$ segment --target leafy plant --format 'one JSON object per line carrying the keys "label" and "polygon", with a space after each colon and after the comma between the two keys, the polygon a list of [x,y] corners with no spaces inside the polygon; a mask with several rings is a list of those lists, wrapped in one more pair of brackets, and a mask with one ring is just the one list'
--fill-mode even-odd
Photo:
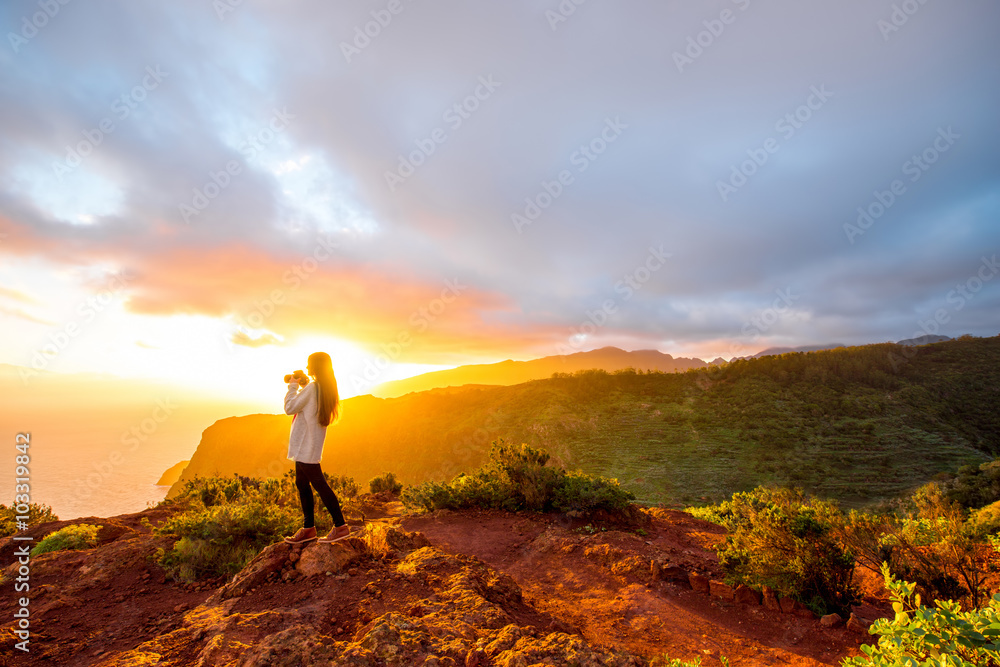
{"label": "leafy plant", "polygon": [[17,516],[27,516],[27,520],[21,519],[29,526],[34,526],[43,523],[60,520],[57,516],[53,514],[50,506],[33,503],[29,503],[27,514],[16,511],[16,504],[12,503],[9,507],[0,503],[0,537],[10,536],[18,532]]}
{"label": "leafy plant", "polygon": [[[180,494],[169,502],[183,506],[182,510],[156,528],[155,533],[176,536],[177,540],[169,550],[163,549],[157,554],[157,562],[175,579],[191,580],[204,576],[229,576],[239,571],[264,547],[278,541],[301,525],[301,506],[293,474],[262,480],[238,476],[230,478],[198,478],[188,481]],[[349,512],[358,487],[351,477],[326,477],[341,498],[345,515]],[[317,531],[328,530],[333,522],[318,503],[316,514]]]}
{"label": "leafy plant", "polygon": [[67,526],[48,535],[31,550],[31,556],[36,556],[46,553],[64,550],[79,550],[93,548],[97,543],[97,533],[103,526],[87,524],[75,524]]}
{"label": "leafy plant", "polygon": [[391,472],[385,472],[369,481],[369,488],[371,493],[375,494],[383,492],[387,492],[393,495],[397,495],[401,492],[403,485],[397,481],[395,474]]}
{"label": "leafy plant", "polygon": [[634,496],[620,487],[617,480],[594,477],[578,472],[568,473],[561,468],[545,467],[550,457],[546,452],[522,444],[518,446],[509,445],[501,439],[492,443],[487,463],[471,475],[461,474],[448,483],[430,482],[405,489],[402,500],[409,506],[430,510],[481,507],[514,511],[573,511],[588,513],[603,510],[610,512],[621,512],[630,506]]}
{"label": "leafy plant", "polygon": [[992,510],[969,516],[959,503],[950,501],[938,484],[932,483],[919,488],[893,513],[878,514],[851,512],[838,531],[840,540],[857,556],[860,564],[878,574],[887,563],[893,575],[917,583],[928,595],[938,598],[955,600],[968,608],[976,608],[989,594],[987,587],[988,563],[996,559],[996,551],[987,545],[987,537],[995,527],[997,518]]}
{"label": "leafy plant", "polygon": [[734,494],[732,499],[712,509],[700,512],[703,516],[710,515],[727,530],[726,538],[716,547],[728,584],[744,584],[757,589],[767,585],[780,596],[798,600],[820,615],[835,612],[846,616],[860,597],[852,582],[855,563],[854,556],[839,543],[834,529],[838,523],[839,509],[832,503],[806,496],[801,490],[793,489],[759,487],[753,491]]}
{"label": "leafy plant", "polygon": [[878,644],[861,646],[864,656],[844,659],[843,667],[936,666],[968,667],[1000,664],[1000,594],[994,595],[985,608],[962,612],[958,602],[937,600],[934,607],[921,606],[920,595],[915,593],[916,584],[895,579],[886,565],[882,571],[895,614],[893,619],[877,619],[870,629],[870,633],[879,635]]}

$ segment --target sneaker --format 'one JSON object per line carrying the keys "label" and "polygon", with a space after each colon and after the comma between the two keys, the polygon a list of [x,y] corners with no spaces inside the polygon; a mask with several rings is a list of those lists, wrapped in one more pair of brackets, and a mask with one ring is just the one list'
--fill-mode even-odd
{"label": "sneaker", "polygon": [[317,539],[316,531],[314,527],[308,528],[300,528],[293,536],[284,538],[284,542],[291,544],[300,544],[310,542]]}
{"label": "sneaker", "polygon": [[319,539],[318,542],[323,543],[332,543],[341,540],[350,536],[351,532],[350,526],[346,524],[338,527],[334,527],[325,537]]}

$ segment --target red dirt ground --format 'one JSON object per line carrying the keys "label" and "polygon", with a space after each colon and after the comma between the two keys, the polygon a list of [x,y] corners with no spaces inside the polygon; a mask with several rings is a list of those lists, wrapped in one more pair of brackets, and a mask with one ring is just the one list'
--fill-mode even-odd
{"label": "red dirt ground", "polygon": [[[579,633],[593,646],[624,649],[643,657],[701,658],[705,665],[719,664],[722,655],[734,665],[835,665],[874,638],[842,628],[829,629],[812,620],[742,605],[695,592],[687,584],[656,580],[650,575],[650,560],[721,580],[711,544],[720,538],[721,529],[679,511],[653,510],[644,534],[548,515],[471,511],[405,515],[398,502],[376,503],[369,507],[369,519],[378,518],[424,534],[431,544],[444,551],[474,556],[512,577],[524,590],[523,608],[514,611],[520,624]],[[168,518],[172,509],[159,508],[108,519],[87,518],[33,527],[36,540],[68,523],[104,524],[97,549],[51,553],[31,561],[31,654],[16,652],[11,631],[15,597],[11,582],[3,582],[9,593],[0,599],[0,665],[93,665],[105,655],[132,649],[142,642],[180,627],[185,614],[203,602],[223,583],[220,579],[188,587],[168,580],[151,558],[157,545],[169,547],[170,539],[152,535],[143,518],[155,525]],[[344,574],[308,581],[275,581],[261,586],[239,599],[232,611],[259,616],[266,625],[268,610],[296,606],[307,616],[322,609],[322,629],[334,637],[345,637],[387,610],[403,609],[430,594],[417,583],[402,580],[389,562],[368,556]],[[0,539],[0,557],[4,568],[15,562],[13,541]],[[859,616],[872,619],[886,612],[884,605],[859,608]]]}
{"label": "red dirt ground", "polygon": [[[704,664],[718,664],[722,655],[734,665],[836,665],[846,655],[858,655],[860,644],[874,640],[870,635],[822,627],[819,622],[726,601],[695,592],[685,585],[661,581],[651,586],[646,572],[616,574],[600,558],[603,544],[646,562],[656,559],[721,580],[715,553],[708,548],[721,537],[722,529],[677,511],[657,510],[645,536],[614,530],[591,533],[584,521],[556,521],[544,515],[515,515],[488,511],[446,512],[402,517],[404,528],[421,532],[437,547],[475,556],[512,576],[524,590],[525,598],[537,608],[576,626],[591,644],[622,648],[649,658],[664,654],[689,660],[700,655]],[[539,548],[539,537],[548,530],[562,547],[554,551]],[[857,610],[869,619],[883,614],[883,609],[867,606]]]}

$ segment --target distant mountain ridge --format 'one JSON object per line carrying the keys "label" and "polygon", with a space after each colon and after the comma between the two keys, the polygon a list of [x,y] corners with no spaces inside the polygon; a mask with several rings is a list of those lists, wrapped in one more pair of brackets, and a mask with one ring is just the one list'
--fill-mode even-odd
{"label": "distant mountain ridge", "polygon": [[953,340],[953,339],[947,336],[939,335],[926,335],[918,337],[899,341],[896,344],[907,346],[911,346],[924,345]]}
{"label": "distant mountain ridge", "polygon": [[845,347],[845,345],[838,343],[829,343],[831,344],[812,345],[793,347],[774,347],[768,348],[757,353],[751,357],[743,357],[746,358],[757,358],[797,352],[813,352],[831,350]]}
{"label": "distant mountain ridge", "polygon": [[[743,357],[743,359],[758,358],[798,352],[812,352],[832,350],[847,347],[843,344],[839,343],[828,343],[830,344],[812,345],[793,347],[772,347],[761,351],[751,356]],[[911,346],[924,345],[954,340],[948,336],[938,335],[925,335],[919,337],[897,341],[896,345]]]}
{"label": "distant mountain ridge", "polygon": [[[599,369],[611,372],[628,368],[647,371],[680,372],[711,365],[698,358],[677,357],[655,350],[626,351],[615,347],[605,347],[600,349],[566,355],[555,355],[527,361],[508,360],[491,364],[464,365],[453,369],[432,372],[401,380],[383,383],[373,390],[373,395],[385,398],[395,397],[417,391],[474,384],[506,386],[551,377],[553,373],[571,373],[582,370]],[[724,361],[717,359],[711,364],[717,364]]]}

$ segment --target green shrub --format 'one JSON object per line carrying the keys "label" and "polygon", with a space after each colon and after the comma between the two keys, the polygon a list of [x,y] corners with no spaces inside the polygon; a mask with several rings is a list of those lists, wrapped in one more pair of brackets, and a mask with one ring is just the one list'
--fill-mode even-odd
{"label": "green shrub", "polygon": [[[157,562],[175,579],[190,580],[204,576],[230,576],[242,569],[260,550],[294,532],[301,524],[301,507],[293,472],[280,478],[253,479],[236,475],[230,478],[197,478],[187,482],[179,495],[170,502],[184,508],[156,529],[157,534],[171,535],[178,538],[170,550],[162,549],[157,554]],[[327,476],[327,480],[341,498],[342,508],[347,515],[359,488],[351,477]],[[332,520],[318,499],[315,508],[317,531],[326,531],[332,526]]]}
{"label": "green shrub", "polygon": [[972,530],[976,533],[984,535],[994,535],[1000,532],[1000,500],[991,504],[981,508],[971,513],[969,519]]}
{"label": "green shrub", "polygon": [[727,530],[726,538],[716,547],[727,582],[734,585],[745,584],[757,590],[767,585],[780,596],[798,600],[820,615],[835,612],[846,616],[860,597],[852,582],[855,563],[853,555],[838,543],[836,532],[840,512],[834,504],[806,496],[801,490],[759,487],[753,491],[734,494],[731,499],[710,510],[701,510],[701,516],[711,516]]}
{"label": "green shrub", "polygon": [[852,512],[839,531],[840,540],[856,555],[861,565],[876,573],[881,573],[883,564],[888,564],[893,576],[916,583],[931,597],[958,601],[967,608],[977,608],[983,599],[989,597],[987,582],[988,570],[982,566],[992,550],[985,539],[998,528],[997,508],[989,506],[969,515],[958,502],[952,502],[938,484],[930,483],[921,487],[901,503],[894,513],[878,514]]}
{"label": "green shrub", "polygon": [[383,492],[387,492],[393,495],[397,495],[401,492],[403,485],[397,481],[394,473],[390,472],[385,472],[380,475],[370,480],[369,485],[370,493],[375,494]]}
{"label": "green shrub", "polygon": [[957,473],[948,476],[942,485],[942,489],[948,499],[959,503],[965,508],[980,508],[1000,500],[1000,460],[994,460],[982,464],[978,466],[970,465],[960,468]]}
{"label": "green shrub", "polygon": [[97,533],[103,526],[85,524],[77,524],[67,526],[48,535],[31,550],[31,557],[51,552],[66,550],[77,550],[93,548],[97,543]]}
{"label": "green shrub", "polygon": [[621,488],[616,480],[592,477],[579,472],[569,473],[560,468],[545,467],[550,455],[523,444],[519,446],[510,445],[501,440],[493,441],[486,465],[470,475],[461,474],[448,483],[430,482],[406,489],[403,493],[403,502],[408,506],[431,510],[479,507],[512,511],[575,511],[587,513],[603,510],[610,512],[620,512],[628,508],[634,498],[633,494]]}
{"label": "green shrub", "polygon": [[985,608],[963,612],[957,602],[937,600],[934,607],[922,606],[919,594],[915,594],[916,584],[894,579],[887,565],[882,570],[895,614],[893,619],[877,619],[870,629],[870,633],[879,635],[878,644],[860,647],[865,656],[845,659],[842,663],[844,667],[935,666],[970,666],[1000,664],[1000,594],[993,596]]}
{"label": "green shrub", "polygon": [[578,471],[566,473],[561,479],[561,483],[554,489],[552,506],[559,511],[576,511],[586,513],[601,509],[611,512],[620,512],[626,509],[635,497],[620,487],[617,480],[590,476]]}
{"label": "green shrub", "polygon": [[324,476],[333,491],[342,499],[356,499],[359,493],[360,487],[356,481],[351,477],[344,475],[330,475],[324,471]]}
{"label": "green shrub", "polygon": [[[19,532],[17,525],[17,516],[25,516],[15,510],[17,504],[13,503],[8,507],[0,503],[0,537],[6,537]],[[50,506],[33,503],[29,503],[26,524],[30,527],[43,523],[60,520],[57,516],[53,514]]]}

